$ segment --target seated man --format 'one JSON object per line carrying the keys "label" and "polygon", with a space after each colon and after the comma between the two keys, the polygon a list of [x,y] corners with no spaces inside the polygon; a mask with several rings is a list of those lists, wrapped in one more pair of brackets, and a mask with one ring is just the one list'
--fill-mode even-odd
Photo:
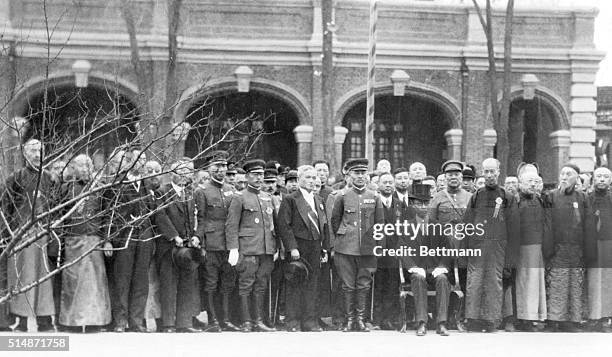
{"label": "seated man", "polygon": [[[427,333],[428,311],[427,291],[430,284],[436,292],[436,311],[435,315],[437,324],[437,328],[436,333],[444,336],[448,336],[448,331],[446,325],[450,295],[451,285],[449,281],[450,263],[449,257],[433,256],[419,256],[421,244],[434,249],[438,247],[450,248],[446,236],[420,236],[413,240],[407,236],[399,236],[399,247],[411,247],[415,249],[415,256],[406,255],[399,258],[403,277],[403,272],[407,270],[409,274],[410,284],[411,290],[414,298],[415,312],[415,317],[417,324],[416,336],[423,336]],[[406,332],[406,321],[402,321],[403,325],[400,332]],[[402,312],[405,306],[401,306]],[[402,314],[404,318],[406,314]]]}

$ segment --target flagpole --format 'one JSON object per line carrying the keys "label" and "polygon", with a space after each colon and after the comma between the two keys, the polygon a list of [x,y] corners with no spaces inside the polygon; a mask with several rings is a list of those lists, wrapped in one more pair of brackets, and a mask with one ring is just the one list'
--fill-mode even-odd
{"label": "flagpole", "polygon": [[370,0],[370,15],[369,38],[368,65],[367,90],[367,103],[365,139],[365,153],[366,157],[369,161],[370,169],[373,169],[374,165],[374,125],[375,99],[374,95],[375,75],[376,45],[376,35],[377,11],[377,0]]}

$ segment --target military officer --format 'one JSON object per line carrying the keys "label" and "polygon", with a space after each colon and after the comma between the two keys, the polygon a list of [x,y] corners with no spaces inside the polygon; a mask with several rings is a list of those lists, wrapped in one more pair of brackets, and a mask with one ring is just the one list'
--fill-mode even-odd
{"label": "military officer", "polygon": [[[267,286],[275,261],[278,256],[278,238],[275,233],[275,225],[276,215],[270,194],[261,191],[265,164],[263,160],[250,160],[244,164],[248,184],[246,189],[236,194],[231,201],[225,226],[225,232],[229,256],[228,261],[238,271],[239,291],[243,324],[240,330],[244,332],[257,331],[267,332],[276,330],[265,325],[263,321],[263,314],[264,298]],[[250,305],[250,299],[251,295],[255,303],[254,320],[251,324]]]}
{"label": "military officer", "polygon": [[[229,319],[229,297],[235,286],[236,278],[235,270],[227,263],[228,253],[224,229],[230,203],[235,191],[234,187],[224,182],[227,168],[227,159],[229,155],[226,151],[216,151],[209,156],[209,163],[208,172],[211,178],[203,186],[195,191],[195,199],[198,216],[197,235],[203,237],[202,246],[206,254],[204,275],[205,279],[204,289],[207,299],[209,324],[204,331],[209,332],[219,332],[221,328],[231,331],[238,331],[237,327],[232,324]],[[222,297],[222,305],[223,315],[220,327],[215,309],[214,297],[218,287]]]}
{"label": "military officer", "polygon": [[[430,223],[451,224],[456,224],[462,222],[464,213],[471,196],[471,194],[462,188],[462,175],[463,165],[460,161],[450,160],[441,165],[445,176],[446,185],[445,189],[435,194],[430,204],[428,215],[428,220]],[[437,319],[438,325],[437,333],[443,335],[448,335],[446,326],[449,294],[446,288],[449,287],[444,281],[439,281],[443,291],[436,294],[436,303],[438,307]],[[436,269],[438,269],[436,280],[448,278],[453,278],[449,273],[453,263],[444,257],[435,257],[438,259],[432,259]],[[453,236],[436,237],[439,244],[448,245],[454,248],[459,248],[461,240],[457,239]],[[458,329],[462,330],[461,322],[458,321]],[[466,264],[460,264],[460,268],[464,270]]]}
{"label": "military officer", "polygon": [[364,322],[365,318],[366,304],[372,281],[372,277],[376,270],[377,263],[374,251],[379,242],[373,238],[373,226],[377,223],[384,223],[384,214],[381,201],[376,192],[366,189],[367,178],[368,159],[354,159],[346,162],[346,168],[351,178],[352,188],[342,191],[336,199],[332,211],[331,224],[334,234],[330,246],[334,255],[334,262],[341,280],[346,321],[343,331],[369,331]]}

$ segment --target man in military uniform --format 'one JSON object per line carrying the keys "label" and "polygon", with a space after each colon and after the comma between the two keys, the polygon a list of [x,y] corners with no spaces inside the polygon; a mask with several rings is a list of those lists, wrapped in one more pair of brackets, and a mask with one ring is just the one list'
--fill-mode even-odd
{"label": "man in military uniform", "polygon": [[[218,151],[210,154],[208,171],[211,179],[205,183],[203,187],[195,191],[195,199],[198,216],[197,235],[203,237],[202,246],[206,253],[204,269],[199,272],[205,276],[204,290],[208,308],[208,325],[204,331],[209,332],[219,332],[222,328],[232,332],[240,330],[229,321],[229,303],[230,295],[236,284],[236,274],[234,268],[227,263],[228,253],[225,236],[225,225],[231,200],[235,191],[232,186],[224,182],[227,166],[228,153],[224,151]],[[223,315],[220,327],[215,309],[214,297],[218,287],[222,297],[222,305]]]}
{"label": "man in military uniform", "polygon": [[509,194],[498,185],[499,169],[499,161],[493,158],[484,159],[482,166],[485,183],[485,187],[480,188],[470,199],[464,218],[464,222],[482,226],[485,234],[466,237],[468,248],[473,249],[480,249],[481,256],[468,257],[468,265],[466,307],[466,317],[471,321],[470,328],[481,329],[487,332],[494,332],[502,317],[503,288],[502,283],[503,275],[509,276],[509,268],[515,265],[513,260],[517,259],[520,240],[520,222],[517,203],[513,195]]}
{"label": "man in military uniform", "polygon": [[[441,165],[445,176],[446,186],[445,190],[436,193],[430,203],[428,214],[428,219],[429,223],[438,223],[443,226],[447,224],[457,224],[462,222],[464,213],[472,194],[462,188],[462,175],[463,165],[460,161],[450,160]],[[436,295],[436,300],[438,305],[438,295],[444,295],[444,299],[440,300],[437,319],[438,321],[438,334],[447,335],[446,323],[447,319],[446,313],[448,309],[448,291],[442,291],[444,292]],[[465,262],[461,261],[453,262],[449,261],[443,257],[437,257],[438,263],[436,267],[439,267],[438,273],[442,276],[452,278],[450,271],[454,264],[458,264],[460,269],[465,270]],[[442,244],[447,244],[453,248],[459,248],[462,241],[453,236],[442,236],[435,239],[444,240],[438,242]],[[463,330],[461,321],[457,321],[459,331]],[[447,286],[444,282],[442,285]]]}
{"label": "man in military uniform", "polygon": [[[278,239],[275,233],[275,226],[276,216],[271,196],[267,193],[261,191],[265,164],[263,160],[252,160],[245,163],[244,168],[247,174],[248,185],[246,189],[235,194],[230,205],[225,226],[225,231],[227,247],[230,251],[228,261],[238,271],[239,291],[243,323],[240,330],[247,333],[253,330],[266,332],[275,330],[266,326],[263,321],[264,299],[270,275],[274,266],[274,262],[278,256]],[[254,320],[251,324],[250,299],[251,295],[255,303]]]}
{"label": "man in military uniform", "polygon": [[374,253],[374,248],[380,244],[373,237],[373,224],[384,222],[384,216],[381,200],[374,191],[366,190],[368,159],[353,159],[346,163],[346,168],[350,175],[353,187],[341,192],[334,203],[331,220],[331,226],[336,235],[332,237],[331,249],[334,255],[334,262],[341,280],[346,319],[343,331],[369,331],[364,322],[367,300],[372,281],[372,277],[376,270],[377,262]]}

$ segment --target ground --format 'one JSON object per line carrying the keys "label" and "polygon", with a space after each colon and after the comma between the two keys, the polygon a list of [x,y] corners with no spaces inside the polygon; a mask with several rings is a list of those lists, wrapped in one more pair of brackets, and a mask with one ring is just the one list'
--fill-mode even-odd
{"label": "ground", "polygon": [[[70,341],[70,352],[53,352],[49,356],[126,356],[141,357],[164,356],[219,356],[223,357],[236,356],[289,356],[293,357],[310,356],[336,356],[343,357],[366,356],[370,357],[385,356],[417,356],[421,357],[436,356],[468,356],[472,357],[485,356],[541,356],[584,356],[609,355],[612,351],[612,334],[592,333],[511,333],[499,332],[491,334],[475,333],[457,333],[451,330],[451,337],[436,336],[435,331],[428,331],[428,336],[420,337],[414,336],[414,331],[404,334],[388,331],[376,331],[368,333],[351,332],[295,333],[282,332],[268,333],[236,333],[162,334],[156,333],[146,334],[126,333],[68,334]],[[14,352],[15,356],[44,356],[47,352]],[[19,336],[42,336],[34,333],[25,334],[1,333],[0,338]],[[53,336],[66,336],[62,332]],[[3,351],[2,356],[10,356]]]}

